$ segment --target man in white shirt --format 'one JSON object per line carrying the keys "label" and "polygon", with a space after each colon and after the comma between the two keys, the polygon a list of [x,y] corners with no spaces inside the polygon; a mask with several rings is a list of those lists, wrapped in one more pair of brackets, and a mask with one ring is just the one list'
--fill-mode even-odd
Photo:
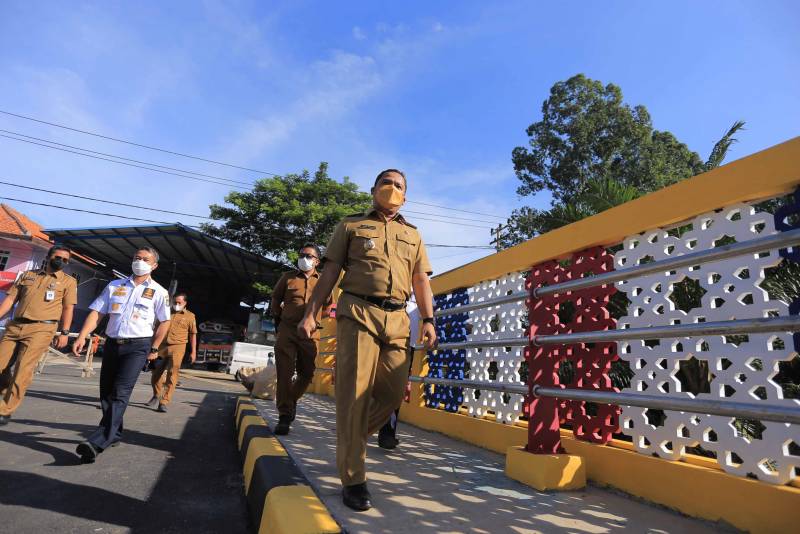
{"label": "man in white shirt", "polygon": [[[150,277],[150,273],[158,267],[159,254],[154,248],[143,247],[134,254],[132,265],[133,275],[125,279],[112,281],[95,300],[73,347],[73,353],[78,354],[82,349],[88,336],[96,327],[102,315],[108,314],[109,318],[105,333],[107,337],[104,350],[100,378],[100,394],[102,418],[98,427],[85,442],[79,444],[76,451],[84,463],[93,463],[99,453],[120,441],[123,429],[123,416],[139,375],[147,360],[154,360],[157,356],[159,346],[169,330],[170,318],[170,301],[168,292]],[[160,322],[154,334],[154,325],[156,319]]]}

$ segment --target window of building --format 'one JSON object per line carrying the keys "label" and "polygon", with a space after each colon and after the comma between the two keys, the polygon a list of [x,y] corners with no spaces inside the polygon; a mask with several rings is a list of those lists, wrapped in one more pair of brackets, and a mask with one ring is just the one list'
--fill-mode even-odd
{"label": "window of building", "polygon": [[9,262],[10,258],[10,251],[2,250],[0,250],[0,271],[5,271]]}

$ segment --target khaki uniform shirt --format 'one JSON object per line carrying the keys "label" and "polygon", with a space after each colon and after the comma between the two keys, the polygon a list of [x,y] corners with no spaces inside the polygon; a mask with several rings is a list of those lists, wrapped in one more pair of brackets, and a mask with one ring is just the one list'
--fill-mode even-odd
{"label": "khaki uniform shirt", "polygon": [[184,345],[188,343],[190,334],[197,334],[196,318],[194,314],[186,309],[181,311],[172,313],[171,318],[170,327],[166,339],[167,345]]}
{"label": "khaki uniform shirt", "polygon": [[363,213],[345,217],[337,226],[325,252],[325,258],[342,266],[345,272],[339,286],[343,291],[355,294],[406,301],[410,299],[412,288],[412,275],[416,273],[431,273],[432,271],[420,233],[399,214],[393,220],[387,220],[382,214],[372,208]]}
{"label": "khaki uniform shirt", "polygon": [[35,271],[31,270],[23,273],[8,292],[6,297],[13,299],[18,304],[13,317],[37,321],[59,321],[63,310],[63,305],[75,305],[77,301],[77,284],[76,279],[60,270],[50,275],[45,270]]}
{"label": "khaki uniform shirt", "polygon": [[[304,315],[306,306],[319,279],[319,273],[315,272],[307,278],[299,269],[285,274],[279,279],[272,294],[271,311],[272,316],[289,325],[296,325],[301,321]],[[321,319],[322,309],[315,320],[319,323]],[[330,304],[330,298],[326,306]]]}

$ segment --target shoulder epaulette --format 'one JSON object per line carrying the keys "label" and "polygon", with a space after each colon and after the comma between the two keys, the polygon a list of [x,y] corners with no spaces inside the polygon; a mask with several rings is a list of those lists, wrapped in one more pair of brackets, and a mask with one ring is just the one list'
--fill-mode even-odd
{"label": "shoulder epaulette", "polygon": [[416,230],[417,228],[418,227],[408,222],[408,221],[404,219],[403,218],[402,223]]}

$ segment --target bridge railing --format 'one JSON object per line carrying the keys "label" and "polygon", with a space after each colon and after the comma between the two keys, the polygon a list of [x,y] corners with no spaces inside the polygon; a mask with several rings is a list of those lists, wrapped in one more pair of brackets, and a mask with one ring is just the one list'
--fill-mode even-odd
{"label": "bridge railing", "polygon": [[[436,351],[416,353],[411,381],[416,383],[405,418],[417,424],[496,448],[527,433],[526,451],[552,455],[581,442],[722,470],[741,479],[777,486],[800,486],[800,316],[800,137],[544,235],[432,279],[440,344]],[[597,469],[594,478],[675,507],[680,497],[664,497],[665,490],[637,490],[643,486]],[[503,425],[469,429],[464,417]],[[748,525],[747,520],[724,516],[736,525]],[[332,353],[336,340],[331,338],[327,352]],[[503,439],[490,440],[489,434],[504,435]],[[721,517],[705,510],[703,517]]]}

